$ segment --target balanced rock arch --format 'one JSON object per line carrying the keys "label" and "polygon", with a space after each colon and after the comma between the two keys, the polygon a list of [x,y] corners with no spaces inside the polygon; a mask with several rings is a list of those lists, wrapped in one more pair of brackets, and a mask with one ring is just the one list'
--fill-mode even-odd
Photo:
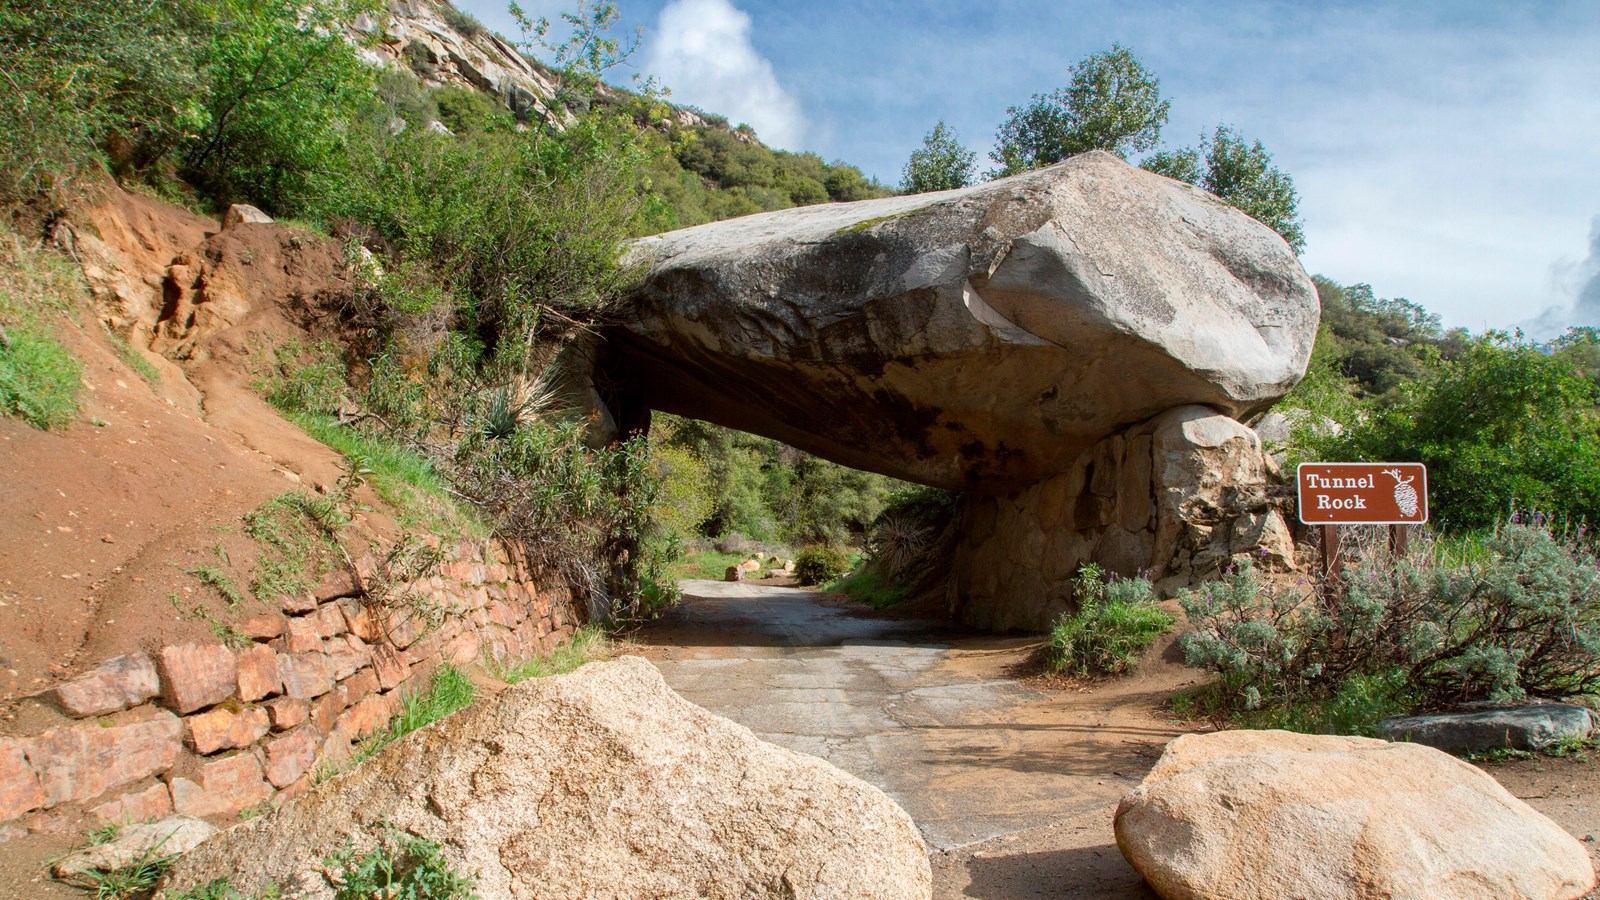
{"label": "balanced rock arch", "polygon": [[1084,561],[1175,585],[1218,570],[1228,557],[1261,547],[1292,554],[1282,517],[1265,498],[1270,465],[1253,433],[1241,423],[1284,396],[1305,373],[1320,314],[1314,286],[1288,245],[1268,228],[1203,192],[1096,151],[1029,173],[960,190],[785,210],[689,228],[637,241],[631,253],[647,269],[625,322],[602,333],[590,371],[605,421],[624,431],[646,427],[651,409],[679,414],[774,438],[845,465],[969,494],[951,597],[951,609],[976,627],[1041,628],[1071,604],[1070,578]]}

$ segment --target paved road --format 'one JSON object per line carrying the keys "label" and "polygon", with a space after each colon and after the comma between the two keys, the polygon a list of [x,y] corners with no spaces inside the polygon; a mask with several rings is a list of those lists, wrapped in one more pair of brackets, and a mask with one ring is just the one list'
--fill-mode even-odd
{"label": "paved road", "polygon": [[935,851],[1038,827],[1111,805],[1138,782],[1171,732],[1138,716],[1130,723],[1115,722],[1110,706],[1131,700],[1126,690],[1108,705],[1035,689],[1003,676],[1006,667],[1026,656],[1023,640],[964,637],[925,622],[869,618],[803,589],[692,580],[684,583],[685,602],[639,636],[669,684],[691,701],[745,725],[774,743],[824,758],[883,789],[910,813]]}

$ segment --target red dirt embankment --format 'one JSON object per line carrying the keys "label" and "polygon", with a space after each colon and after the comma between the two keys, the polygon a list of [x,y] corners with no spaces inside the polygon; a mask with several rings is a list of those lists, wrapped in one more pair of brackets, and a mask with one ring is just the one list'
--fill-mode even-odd
{"label": "red dirt embankment", "polygon": [[[332,488],[339,474],[339,456],[288,423],[249,389],[250,371],[266,349],[317,327],[328,295],[346,285],[338,246],[328,239],[277,224],[245,224],[222,231],[216,222],[160,202],[109,187],[93,205],[75,211],[54,231],[58,242],[82,264],[92,299],[58,335],[84,367],[79,416],[61,431],[41,432],[15,419],[0,419],[0,644],[0,735],[32,726],[16,720],[20,700],[118,653],[211,634],[203,619],[180,612],[206,600],[202,585],[185,570],[226,560],[234,571],[248,571],[253,544],[239,534],[240,517],[266,500],[298,486]],[[160,375],[153,383],[125,361],[114,334]]]}

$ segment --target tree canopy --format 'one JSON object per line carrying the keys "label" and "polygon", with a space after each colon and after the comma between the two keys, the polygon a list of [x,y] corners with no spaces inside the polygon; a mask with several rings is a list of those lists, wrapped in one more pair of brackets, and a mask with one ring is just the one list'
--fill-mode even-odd
{"label": "tree canopy", "polygon": [[901,186],[904,193],[913,194],[965,187],[973,183],[976,170],[976,153],[962,146],[957,135],[941,119],[924,138],[922,147],[913,151],[903,171]]}
{"label": "tree canopy", "polygon": [[1249,142],[1231,126],[1219,124],[1211,134],[1202,136],[1199,146],[1159,152],[1142,163],[1144,168],[1197,186],[1215,195],[1225,203],[1243,211],[1280,234],[1298,254],[1304,250],[1303,226],[1298,213],[1298,195],[1291,176],[1272,165],[1272,158],[1260,140]]}
{"label": "tree canopy", "polygon": [[1069,85],[1051,92],[1034,95],[1026,106],[1008,108],[1008,119],[1000,126],[991,158],[1000,165],[996,175],[1010,175],[1060,161],[1070,156],[1092,150],[1105,150],[1125,159],[1131,154],[1156,148],[1168,116],[1170,103],[1161,97],[1159,79],[1139,61],[1132,51],[1118,43],[1109,50],[1091,55],[1073,66]]}

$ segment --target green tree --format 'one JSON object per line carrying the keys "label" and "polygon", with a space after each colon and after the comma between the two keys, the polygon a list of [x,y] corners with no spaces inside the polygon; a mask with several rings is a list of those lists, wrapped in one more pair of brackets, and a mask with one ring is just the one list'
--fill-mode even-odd
{"label": "green tree", "polygon": [[941,119],[924,138],[922,146],[912,152],[902,174],[902,189],[907,195],[965,187],[973,183],[976,169],[976,153],[961,145],[955,132]]}
{"label": "green tree", "polygon": [[1272,158],[1260,140],[1248,143],[1232,126],[1218,125],[1212,134],[1203,136],[1199,148],[1185,148],[1157,153],[1142,164],[1144,168],[1203,188],[1227,204],[1243,211],[1280,234],[1298,254],[1304,250],[1303,226],[1298,213],[1298,196],[1292,177],[1272,165]]}
{"label": "green tree", "polygon": [[76,174],[105,154],[118,174],[158,158],[194,128],[204,90],[192,62],[198,38],[190,27],[193,17],[187,2],[129,4],[121,0],[0,0],[0,83],[5,84],[6,98],[0,102],[0,199],[15,200],[68,185]]}
{"label": "green tree", "polygon": [[1432,516],[1449,526],[1471,528],[1492,526],[1513,508],[1541,510],[1575,520],[1600,521],[1600,434],[1596,411],[1596,389],[1570,355],[1494,331],[1472,343],[1457,359],[1438,362],[1426,379],[1403,388],[1397,401],[1319,447],[1323,459],[1414,460],[1428,464]]}
{"label": "green tree", "polygon": [[1035,94],[1026,106],[1008,108],[1008,117],[999,129],[991,156],[1000,166],[996,175],[1010,175],[1047,165],[1090,150],[1105,150],[1124,158],[1156,147],[1171,104],[1161,97],[1159,79],[1145,67],[1128,48],[1114,43],[1111,49],[1087,57],[1073,66],[1069,85],[1046,94]]}
{"label": "green tree", "polygon": [[184,176],[219,204],[242,201],[258,203],[279,214],[302,214],[331,181],[341,178],[348,124],[373,102],[377,72],[362,61],[343,33],[343,23],[374,6],[365,0],[319,0],[308,5],[288,0],[225,0],[206,7],[213,15],[197,65],[211,91],[205,102],[204,121],[183,155]]}

